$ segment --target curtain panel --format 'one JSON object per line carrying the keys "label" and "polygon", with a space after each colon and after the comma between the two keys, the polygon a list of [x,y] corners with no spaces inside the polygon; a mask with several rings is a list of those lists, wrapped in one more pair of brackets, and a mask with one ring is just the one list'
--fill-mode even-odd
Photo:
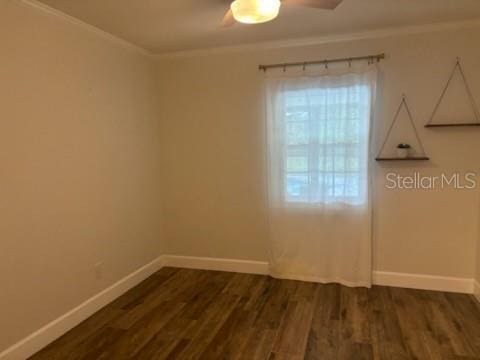
{"label": "curtain panel", "polygon": [[271,275],[275,277],[325,283],[334,282],[350,286],[371,286],[372,218],[370,161],[371,157],[371,131],[377,79],[377,66],[371,65],[359,69],[342,71],[329,71],[292,73],[288,72],[266,75],[266,119],[267,131],[270,249]]}

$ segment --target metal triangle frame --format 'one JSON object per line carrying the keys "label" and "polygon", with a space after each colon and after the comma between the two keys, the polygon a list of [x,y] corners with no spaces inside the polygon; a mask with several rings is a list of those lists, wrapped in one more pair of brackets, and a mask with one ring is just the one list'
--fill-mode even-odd
{"label": "metal triangle frame", "polygon": [[[416,126],[415,125],[414,121],[407,103],[405,95],[403,93],[401,102],[397,110],[392,123],[387,133],[384,141],[376,158],[377,161],[384,160],[429,160],[426,154],[426,152],[421,140]],[[414,130],[414,132],[422,152],[423,156],[419,157],[401,158],[386,158],[380,157],[385,147],[400,113],[403,106],[405,107],[411,124]]]}
{"label": "metal triangle frame", "polygon": [[[480,126],[480,114],[471,90],[469,86],[462,66],[460,62],[460,58],[457,57],[456,63],[452,72],[448,80],[434,109],[430,118],[425,127],[440,127],[463,126]],[[461,123],[453,124],[455,123],[441,124],[435,124],[433,121],[436,114],[440,105],[444,98],[454,76],[458,68],[458,70],[462,79],[472,108],[475,116],[475,122],[471,123]]]}

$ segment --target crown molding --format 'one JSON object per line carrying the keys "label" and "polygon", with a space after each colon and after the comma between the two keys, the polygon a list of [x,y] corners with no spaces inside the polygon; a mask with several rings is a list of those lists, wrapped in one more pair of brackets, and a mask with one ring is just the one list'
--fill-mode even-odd
{"label": "crown molding", "polygon": [[30,7],[34,8],[47,14],[58,18],[70,24],[77,26],[86,30],[104,39],[121,46],[125,48],[146,56],[151,57],[153,53],[143,48],[103,30],[93,25],[87,23],[38,1],[39,0],[21,0],[20,2]]}
{"label": "crown molding", "polygon": [[177,58],[214,55],[219,54],[239,52],[246,52],[258,50],[265,50],[319,45],[331,43],[380,38],[405,35],[462,29],[475,28],[480,27],[480,18],[478,19],[468,20],[456,22],[446,22],[421,25],[393,27],[361,32],[322,36],[263,42],[231,46],[218,47],[181,51],[158,53],[153,52],[153,57],[158,60]]}
{"label": "crown molding", "polygon": [[475,28],[480,27],[480,18],[476,19],[453,22],[434,23],[421,25],[393,27],[367,31],[332,35],[262,42],[229,46],[165,52],[161,52],[151,51],[130,42],[58,10],[51,7],[37,0],[20,0],[22,3],[48,14],[60,18],[64,21],[80,27],[93,33],[105,39],[141,54],[157,60],[211,55],[218,54],[287,48],[294,47],[313,46],[331,43],[380,38],[395,36],[415,34],[462,29]]}

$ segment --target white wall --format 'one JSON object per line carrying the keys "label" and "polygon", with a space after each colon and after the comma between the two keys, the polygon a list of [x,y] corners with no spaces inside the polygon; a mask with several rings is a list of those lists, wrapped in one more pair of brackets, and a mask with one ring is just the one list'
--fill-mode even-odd
{"label": "white wall", "polygon": [[479,170],[480,128],[426,130],[422,126],[428,119],[458,56],[462,59],[467,76],[476,99],[480,99],[480,51],[478,44],[480,28],[414,34],[301,47],[205,54],[159,59],[158,72],[162,110],[162,167],[165,173],[164,191],[165,211],[164,215],[168,252],[173,254],[263,260],[267,259],[268,225],[266,215],[265,189],[266,185],[262,91],[263,73],[257,70],[258,64],[354,56],[385,52],[388,58],[380,64],[382,75],[382,90],[376,117],[376,143],[380,144],[398,106],[402,93],[406,94],[423,142],[433,161],[426,163],[388,163],[375,165],[375,215],[374,270],[408,273],[473,278],[479,214],[477,192],[449,190],[423,191],[393,191],[385,189],[385,174],[393,170],[406,174],[420,170],[424,175]]}
{"label": "white wall", "polygon": [[[159,255],[161,248],[160,205],[159,128],[154,76],[155,69],[152,60],[138,51],[108,40],[90,31],[16,0],[0,0],[0,7],[0,165],[0,352]],[[94,272],[94,263],[104,262],[103,278],[97,279]]]}

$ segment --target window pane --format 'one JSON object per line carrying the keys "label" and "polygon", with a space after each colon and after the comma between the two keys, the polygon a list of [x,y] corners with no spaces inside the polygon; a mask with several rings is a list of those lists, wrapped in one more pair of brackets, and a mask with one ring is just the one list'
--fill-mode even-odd
{"label": "window pane", "polygon": [[292,201],[306,201],[308,198],[308,192],[309,186],[308,175],[304,174],[296,175],[288,174],[286,178],[286,188],[287,200]]}
{"label": "window pane", "polygon": [[346,178],[346,184],[345,195],[351,197],[359,197],[360,195],[360,189],[362,181],[361,176],[360,174],[356,175],[351,174],[353,175],[347,175]]}
{"label": "window pane", "polygon": [[306,157],[294,156],[289,156],[287,159],[287,172],[304,172],[308,171],[308,158]]}
{"label": "window pane", "polygon": [[305,106],[300,108],[290,108],[286,113],[286,118],[288,122],[294,122],[301,121],[299,122],[307,121],[309,116],[309,112],[305,110]]}
{"label": "window pane", "polygon": [[303,144],[307,144],[309,140],[309,126],[308,122],[287,122],[287,144],[290,145]]}
{"label": "window pane", "polygon": [[308,147],[304,146],[296,147],[288,147],[286,157],[286,164],[285,168],[287,172],[308,172],[309,168],[308,159],[309,154]]}
{"label": "window pane", "polygon": [[346,160],[346,171],[351,172],[359,172],[360,170],[360,162],[358,158],[354,157],[348,157]]}

